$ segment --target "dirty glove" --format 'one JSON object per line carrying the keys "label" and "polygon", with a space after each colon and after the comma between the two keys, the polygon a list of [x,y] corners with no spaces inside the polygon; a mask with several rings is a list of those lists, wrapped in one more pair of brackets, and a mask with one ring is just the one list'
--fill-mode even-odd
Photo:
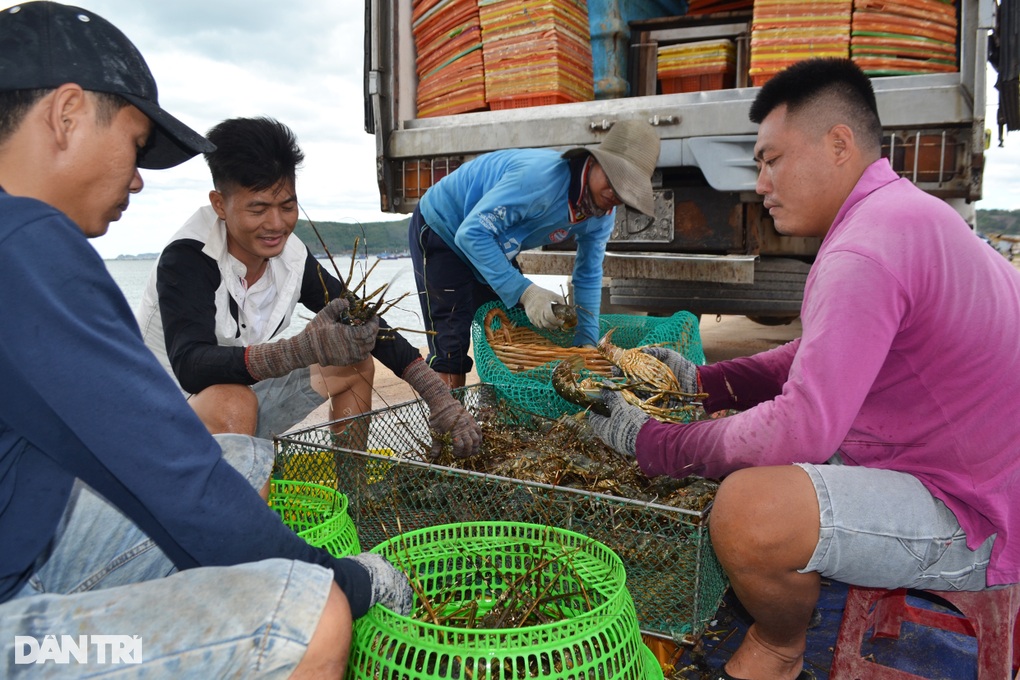
{"label": "dirty glove", "polygon": [[369,607],[379,604],[396,613],[407,617],[411,612],[413,600],[413,590],[405,574],[395,567],[381,555],[368,552],[363,552],[357,555],[346,558],[355,562],[367,571],[371,580],[371,593]]}
{"label": "dirty glove", "polygon": [[641,351],[665,363],[675,375],[682,391],[688,394],[695,394],[699,392],[698,381],[698,366],[687,359],[680,353],[665,347],[642,347]]}
{"label": "dirty glove", "polygon": [[650,417],[640,409],[626,402],[617,390],[602,388],[601,393],[602,402],[610,409],[611,416],[605,417],[589,411],[588,419],[590,426],[603,441],[617,452],[627,457],[634,458],[638,433]]}
{"label": "dirty glove", "polygon": [[561,327],[564,323],[554,315],[552,304],[566,304],[563,296],[538,286],[532,283],[521,295],[520,300],[524,307],[529,320],[534,326],[545,329],[552,329]]}
{"label": "dirty glove", "polygon": [[[449,386],[421,359],[416,359],[405,369],[402,378],[421,395],[429,408],[430,414],[429,422],[430,428],[441,433],[449,433],[452,439],[452,454],[458,458],[464,458],[477,454],[482,439],[480,427],[462,405],[450,393]],[[433,459],[441,453],[442,442],[434,439],[430,454]]]}
{"label": "dirty glove", "polygon": [[355,364],[365,359],[374,347],[379,326],[378,316],[357,326],[341,323],[339,318],[348,307],[348,301],[339,297],[328,304],[295,336],[268,343],[249,346],[245,353],[245,363],[250,374],[257,380],[286,375],[294,370],[316,364],[327,366],[343,366]]}

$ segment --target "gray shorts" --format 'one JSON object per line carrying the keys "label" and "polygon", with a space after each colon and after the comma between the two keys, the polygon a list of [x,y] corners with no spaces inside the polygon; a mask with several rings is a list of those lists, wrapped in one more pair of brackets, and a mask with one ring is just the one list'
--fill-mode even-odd
{"label": "gray shorts", "polygon": [[258,422],[255,437],[268,439],[286,432],[302,421],[326,400],[311,387],[310,368],[306,367],[291,372],[285,376],[263,380],[255,384],[252,388],[258,398]]}
{"label": "gray shorts", "polygon": [[819,572],[823,577],[855,585],[887,588],[906,587],[930,590],[980,590],[986,588],[986,571],[995,536],[991,536],[975,551],[967,547],[965,534],[953,513],[912,475],[894,471],[854,466],[797,464],[807,472],[814,484],[820,508],[820,534],[818,544],[808,564],[801,572]]}

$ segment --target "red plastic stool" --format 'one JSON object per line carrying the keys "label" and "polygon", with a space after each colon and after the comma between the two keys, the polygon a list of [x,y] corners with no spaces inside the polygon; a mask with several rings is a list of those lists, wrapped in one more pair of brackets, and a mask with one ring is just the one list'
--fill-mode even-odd
{"label": "red plastic stool", "polygon": [[832,661],[830,680],[901,680],[921,678],[915,674],[881,665],[861,656],[860,650],[867,630],[873,628],[872,639],[880,637],[899,638],[901,622],[906,621],[974,637],[977,641],[977,680],[1010,680],[1020,664],[1020,626],[1016,623],[1020,608],[1020,584],[999,589],[974,592],[952,591],[921,591],[941,599],[953,606],[963,616],[911,606],[906,600],[907,589],[890,590],[850,586]]}

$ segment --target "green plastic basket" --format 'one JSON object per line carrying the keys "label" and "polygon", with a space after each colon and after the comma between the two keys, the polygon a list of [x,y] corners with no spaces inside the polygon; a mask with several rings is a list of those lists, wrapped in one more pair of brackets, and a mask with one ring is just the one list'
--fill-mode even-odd
{"label": "green plastic basket", "polygon": [[[530,328],[560,347],[569,347],[573,342],[573,331],[539,329],[531,325],[524,310],[515,307],[508,309],[498,301],[483,304],[477,311],[472,324],[472,338],[475,367],[481,382],[495,385],[520,408],[528,412],[550,418],[579,412],[582,408],[565,400],[556,393],[551,384],[552,372],[558,362],[553,361],[519,373],[512,372],[499,358],[490,346],[485,333],[484,320],[490,310],[497,307],[503,310],[513,325]],[[697,317],[686,311],[679,311],[669,317],[655,317],[632,315],[606,314],[599,318],[599,337],[614,328],[612,343],[626,349],[649,345],[661,345],[677,351],[696,364],[705,364]]]}
{"label": "green plastic basket", "polygon": [[[426,453],[431,439],[428,406],[419,399],[336,422],[346,427],[339,436],[332,424],[322,424],[278,436],[274,477],[326,482],[346,493],[362,547],[367,550],[397,535],[439,524],[507,520],[553,526],[578,532],[605,544],[622,559],[642,631],[693,646],[714,618],[729,584],[714,554],[708,532],[709,506],[698,512],[649,501],[614,496],[567,487],[518,480],[428,463]],[[474,418],[518,430],[527,437],[549,426],[550,421],[520,407],[495,386],[483,383],[452,391]],[[364,439],[347,436],[351,432],[368,432],[367,451],[353,450],[351,445],[366,446]]]}
{"label": "green plastic basket", "polygon": [[634,605],[627,588],[624,567],[618,556],[603,544],[575,532],[547,526],[507,522],[476,522],[440,525],[401,534],[372,548],[408,574],[420,593],[446,616],[474,602],[480,618],[502,597],[522,603],[536,593],[557,608],[557,620],[519,627],[484,628],[428,622],[399,615],[383,607],[374,607],[356,622],[346,678],[369,680],[414,680],[435,679],[508,680],[521,678],[647,680],[662,680],[662,669],[641,638]]}
{"label": "green plastic basket", "polygon": [[339,558],[360,553],[361,549],[355,525],[348,513],[348,500],[345,495],[331,488],[314,483],[274,479],[271,483],[269,504],[279,515],[284,523],[312,546],[325,548],[329,553]]}

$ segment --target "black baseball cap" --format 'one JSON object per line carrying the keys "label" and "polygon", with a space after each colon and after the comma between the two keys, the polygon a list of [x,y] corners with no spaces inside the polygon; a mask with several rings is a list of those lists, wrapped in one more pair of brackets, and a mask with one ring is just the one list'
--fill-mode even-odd
{"label": "black baseball cap", "polygon": [[139,157],[138,166],[147,169],[162,169],[175,166],[198,154],[213,151],[216,146],[159,107],[156,83],[142,55],[126,36],[108,21],[88,10],[48,1],[36,1],[16,5],[0,11],[0,91],[43,89],[54,88],[66,83],[76,83],[86,90],[120,95],[148,116],[154,124],[152,136]]}

